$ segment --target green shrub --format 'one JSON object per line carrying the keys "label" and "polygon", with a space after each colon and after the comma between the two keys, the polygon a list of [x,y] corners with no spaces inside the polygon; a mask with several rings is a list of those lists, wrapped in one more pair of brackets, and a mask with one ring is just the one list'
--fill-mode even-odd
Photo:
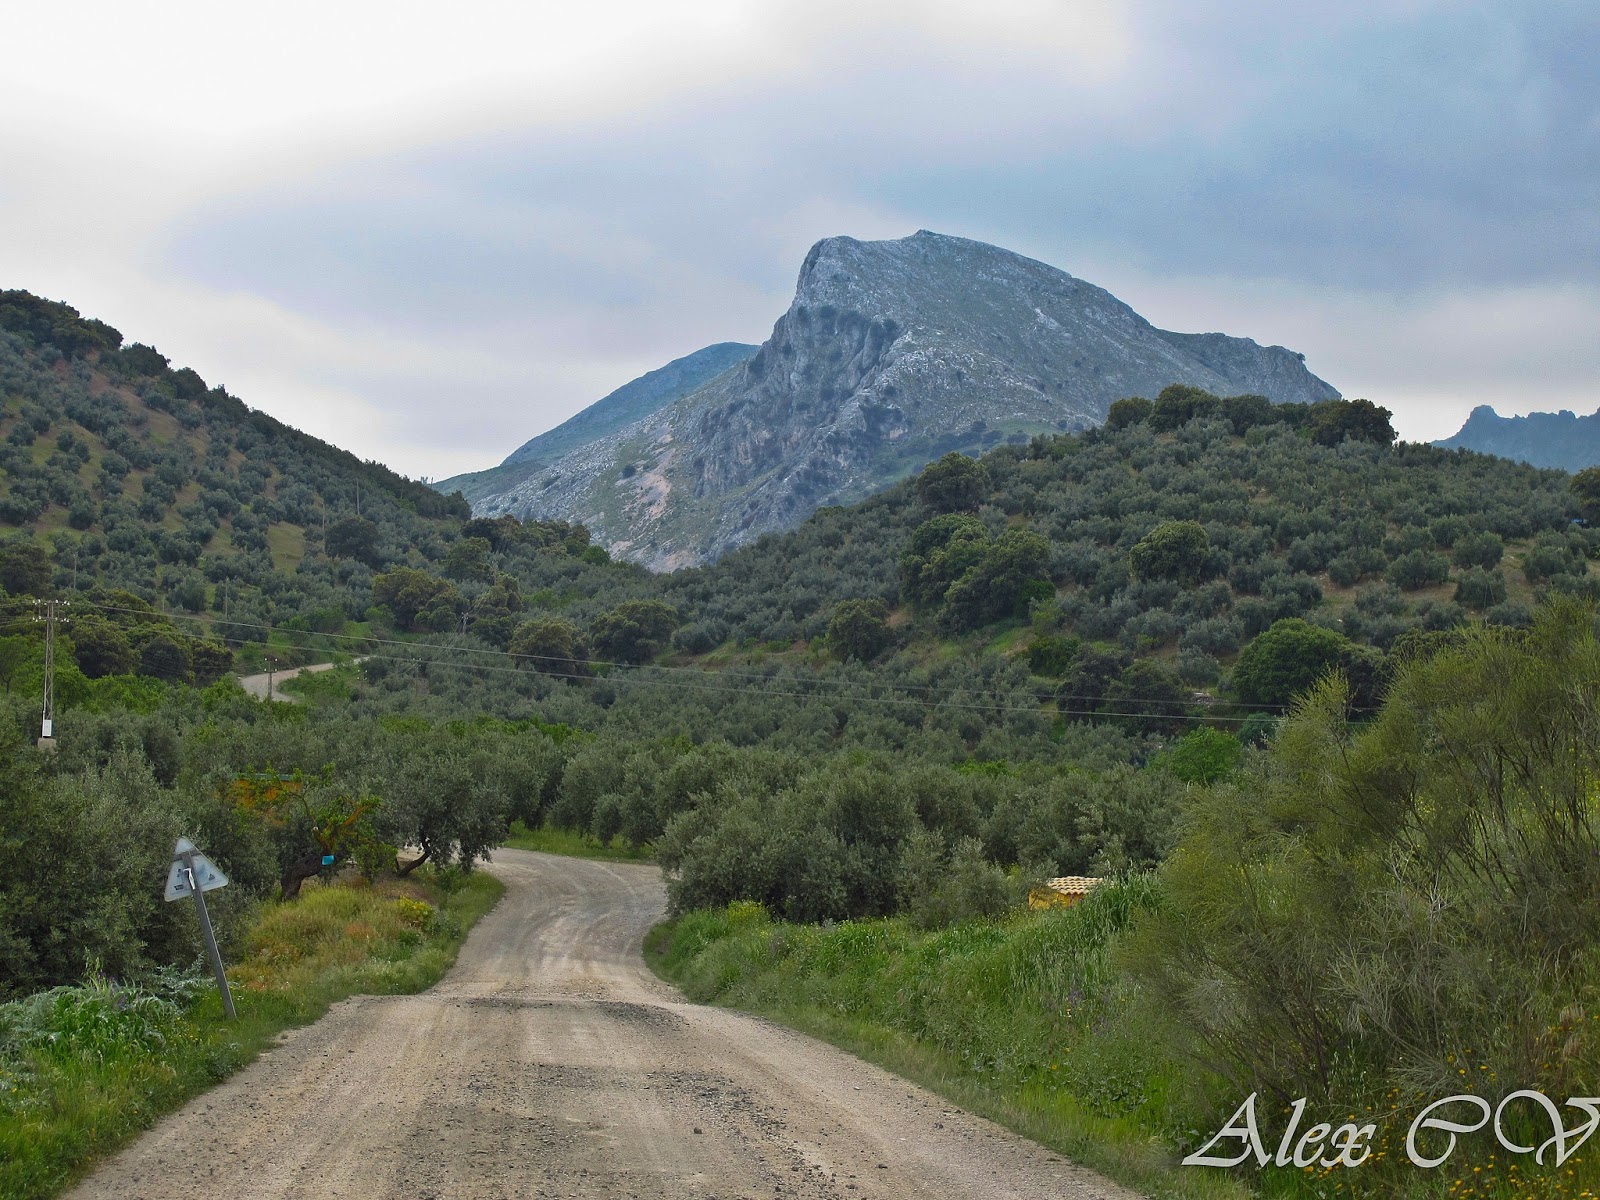
{"label": "green shrub", "polygon": [[1337,632],[1308,624],[1297,617],[1276,622],[1247,646],[1240,656],[1231,678],[1233,688],[1245,704],[1287,705],[1340,663],[1349,642]]}
{"label": "green shrub", "polygon": [[841,602],[836,608],[829,624],[826,637],[829,645],[839,657],[868,662],[875,658],[893,642],[893,635],[887,624],[887,606],[879,599],[855,599]]}
{"label": "green shrub", "polygon": [[1164,579],[1192,583],[1198,579],[1204,569],[1210,549],[1210,540],[1203,526],[1196,521],[1165,521],[1135,544],[1129,555],[1130,568],[1134,576],[1141,579]]}
{"label": "green shrub", "polygon": [[1386,573],[1387,580],[1402,590],[1413,591],[1443,583],[1447,580],[1449,572],[1449,562],[1444,556],[1424,550],[1420,549],[1403,554],[1391,561]]}
{"label": "green shrub", "polygon": [[1234,786],[1217,787],[1192,802],[1185,835],[1160,872],[1167,903],[1139,928],[1123,959],[1172,1020],[1172,1047],[1213,1083],[1196,1091],[1205,1122],[1219,1121],[1253,1088],[1281,1103],[1305,1095],[1324,1112],[1384,1111],[1404,1120],[1448,1086],[1496,1097],[1514,1085],[1561,1095],[1600,1067],[1600,1046],[1572,1036],[1573,1021],[1600,983],[1593,947],[1600,936],[1600,831],[1591,815],[1600,784],[1600,743],[1590,733],[1600,699],[1600,649],[1591,612],[1571,604],[1544,611],[1525,635],[1490,630],[1458,633],[1405,662],[1376,721],[1363,730],[1345,724],[1346,688],[1337,677],[1323,682]]}
{"label": "green shrub", "polygon": [[1479,567],[1487,570],[1497,567],[1504,554],[1504,542],[1498,534],[1487,531],[1465,535],[1456,540],[1453,549],[1453,559],[1456,565],[1462,567]]}
{"label": "green shrub", "polygon": [[1177,777],[1191,783],[1212,784],[1230,775],[1240,764],[1242,757],[1241,740],[1221,730],[1209,727],[1201,727],[1187,734],[1169,752],[1166,759],[1167,768]]}
{"label": "green shrub", "polygon": [[1458,579],[1454,598],[1457,603],[1476,611],[1483,611],[1505,603],[1507,594],[1505,577],[1498,571],[1487,571],[1480,567],[1475,567],[1463,572]]}

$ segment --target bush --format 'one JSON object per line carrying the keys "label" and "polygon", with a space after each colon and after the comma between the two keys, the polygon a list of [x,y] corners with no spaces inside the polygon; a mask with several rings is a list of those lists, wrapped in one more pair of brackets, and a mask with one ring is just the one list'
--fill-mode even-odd
{"label": "bush", "polygon": [[959,840],[946,857],[940,836],[922,831],[906,842],[899,865],[900,902],[915,927],[927,930],[946,927],[962,921],[999,916],[1019,901],[1019,895],[1003,871],[985,857],[983,844],[973,837]]}
{"label": "bush", "polygon": [[1163,389],[1156,397],[1148,421],[1151,428],[1157,431],[1172,431],[1198,417],[1209,416],[1217,412],[1221,403],[1220,398],[1204,389],[1182,384],[1172,384]]}
{"label": "bush", "polygon": [[1526,579],[1531,583],[1537,583],[1571,571],[1583,561],[1563,539],[1541,535],[1523,557],[1522,569]]}
{"label": "bush", "polygon": [[1396,439],[1396,433],[1391,424],[1392,412],[1365,399],[1348,400],[1336,399],[1316,403],[1307,410],[1304,426],[1314,442],[1327,446],[1335,446],[1348,439],[1388,445]]}
{"label": "bush", "polygon": [[1337,632],[1311,625],[1297,617],[1279,621],[1249,644],[1242,653],[1233,671],[1231,683],[1243,703],[1255,705],[1287,705],[1338,665],[1349,642]]}
{"label": "bush", "polygon": [[826,638],[831,649],[841,658],[852,658],[868,663],[885,650],[894,640],[887,623],[887,606],[879,599],[856,599],[841,602],[836,608],[828,627]]}
{"label": "bush", "polygon": [[1532,625],[1534,618],[1533,612],[1524,604],[1509,602],[1497,605],[1486,613],[1486,622],[1491,625],[1513,628],[1525,628]]}
{"label": "bush", "polygon": [[1210,549],[1210,540],[1203,526],[1193,521],[1169,521],[1158,526],[1138,542],[1129,552],[1130,570],[1136,578],[1171,580],[1192,584],[1198,579],[1204,568]]}
{"label": "bush", "polygon": [[589,628],[589,638],[599,659],[634,664],[646,662],[660,652],[681,622],[676,608],[657,600],[629,600],[596,618]]}
{"label": "bush", "polygon": [[1503,604],[1506,599],[1506,582],[1502,573],[1498,571],[1487,571],[1480,567],[1474,567],[1462,573],[1458,578],[1454,599],[1457,603],[1476,611],[1482,611]]}
{"label": "bush", "polygon": [[1344,716],[1349,697],[1338,679],[1323,682],[1234,787],[1216,788],[1192,801],[1184,839],[1160,871],[1167,903],[1135,932],[1124,959],[1172,1021],[1171,1049],[1220,1082],[1202,1127],[1214,1128],[1252,1088],[1279,1099],[1309,1095],[1314,1106],[1344,1114],[1368,1105],[1408,1113],[1437,1097],[1437,1081],[1482,1072],[1490,1095],[1504,1083],[1560,1095],[1600,1067],[1600,1051],[1569,1031],[1600,979],[1592,949],[1600,935],[1600,839],[1587,800],[1600,777],[1600,743],[1591,734],[1600,696],[1600,649],[1590,611],[1568,605],[1545,611],[1529,633],[1470,632],[1406,663],[1377,719],[1365,730],[1350,729]]}
{"label": "bush", "polygon": [[1030,670],[1037,675],[1059,677],[1067,671],[1077,654],[1081,644],[1078,638],[1068,635],[1042,635],[1034,638],[1028,648],[1027,657]]}
{"label": "bush", "polygon": [[1150,400],[1140,397],[1129,397],[1113,402],[1109,407],[1106,422],[1108,428],[1120,430],[1136,424],[1145,422],[1151,414],[1153,406]]}
{"label": "bush", "polygon": [[1282,721],[1277,715],[1264,712],[1253,712],[1248,715],[1241,725],[1237,739],[1245,746],[1261,746],[1275,736]]}
{"label": "bush", "polygon": [[1230,654],[1237,650],[1243,640],[1243,628],[1237,619],[1230,617],[1215,617],[1192,623],[1178,641],[1180,650],[1190,650],[1215,655]]}
{"label": "bush", "polygon": [[1221,666],[1217,659],[1206,652],[1194,649],[1186,649],[1179,652],[1177,667],[1179,676],[1185,683],[1198,687],[1209,687],[1221,678]]}
{"label": "bush", "polygon": [[927,508],[938,514],[975,511],[988,492],[990,485],[988,470],[977,460],[962,454],[952,452],[925,468],[916,480],[917,496]]}
{"label": "bush", "polygon": [[571,677],[588,675],[589,645],[581,630],[571,621],[561,618],[537,618],[520,624],[510,639],[508,653],[520,660],[518,664],[546,674]]}
{"label": "bush", "polygon": [[1453,550],[1453,560],[1457,566],[1491,569],[1497,566],[1503,557],[1504,543],[1498,534],[1488,531],[1466,535],[1455,540]]}
{"label": "bush", "polygon": [[1400,555],[1390,563],[1386,576],[1390,583],[1403,590],[1412,591],[1445,583],[1449,575],[1449,561],[1441,555],[1420,549]]}
{"label": "bush", "polygon": [[944,624],[954,630],[970,630],[988,622],[1025,613],[1027,602],[1040,598],[1038,584],[1052,594],[1054,590],[1044,577],[1049,561],[1049,541],[1041,535],[1027,529],[1009,529],[984,548],[981,558],[952,583],[945,594]]}
{"label": "bush", "polygon": [[1175,745],[1166,757],[1165,764],[1174,775],[1187,782],[1203,784],[1215,783],[1232,773],[1241,763],[1243,751],[1240,739],[1214,727],[1201,727],[1190,732]]}
{"label": "bush", "polygon": [[1142,731],[1170,733],[1187,728],[1189,692],[1172,669],[1152,659],[1140,659],[1129,665],[1107,688],[1104,707],[1106,712]]}

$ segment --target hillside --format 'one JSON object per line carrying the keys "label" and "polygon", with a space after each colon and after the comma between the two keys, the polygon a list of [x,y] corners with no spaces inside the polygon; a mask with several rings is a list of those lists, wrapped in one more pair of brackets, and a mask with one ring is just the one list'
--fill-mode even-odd
{"label": "hillside", "polygon": [[284,425],[141,344],[123,345],[119,331],[64,306],[16,291],[0,293],[0,529],[23,533],[51,548],[56,587],[82,591],[97,586],[122,589],[177,611],[280,624],[327,607],[359,620],[365,605],[349,612],[347,582],[386,563],[437,559],[468,510],[465,503]]}
{"label": "hillside", "polygon": [[529,440],[495,468],[456,476],[433,485],[446,495],[459,489],[470,503],[478,504],[503,494],[542,471],[558,458],[656,413],[754,354],[758,347],[732,342],[715,344],[674,360],[623,385],[557,427]]}
{"label": "hillside", "polygon": [[[1167,732],[1208,712],[1187,702],[1194,691],[1240,707],[1208,710],[1236,721],[1249,710],[1277,711],[1308,681],[1303,672],[1264,682],[1238,670],[1262,635],[1285,622],[1311,673],[1339,664],[1375,696],[1395,651],[1418,637],[1481,623],[1520,625],[1552,593],[1600,598],[1594,564],[1600,533],[1578,524],[1568,476],[1488,456],[1394,442],[1385,411],[1363,401],[1279,406],[1176,388],[1144,407],[1119,405],[1105,427],[997,447],[977,460],[955,454],[855,505],[825,507],[788,533],[766,535],[708,565],[655,576],[621,564],[495,551],[489,563],[517,578],[518,608],[483,608],[494,589],[466,582],[467,638],[451,640],[429,685],[464,707],[659,736],[750,742],[780,738],[802,747],[923,744],[931,738],[954,754],[983,742],[1029,757],[1059,753],[1039,739],[1052,719],[1123,733]],[[1026,750],[961,711],[921,705],[951,688],[1028,709]],[[890,697],[888,711],[831,705],[829,694],[847,688]],[[522,526],[510,517],[473,520],[463,531],[501,538]],[[591,673],[605,678],[591,693],[562,682]]]}
{"label": "hillside", "polygon": [[[1565,474],[1466,451],[1395,443],[1389,412],[1365,400],[1288,404],[1177,385],[1110,405],[1103,425],[945,457],[855,504],[828,507],[698,567],[660,575],[609,558],[580,525],[483,517],[275,424],[96,323],[29,298],[0,307],[6,530],[0,538],[0,807],[0,907],[0,993],[90,984],[10,1008],[10,1144],[33,1154],[40,1111],[70,1127],[103,1076],[135,1081],[94,1104],[132,1129],[178,1098],[102,1052],[112,1030],[155,1066],[177,1025],[120,1025],[194,996],[194,923],[154,889],[179,830],[217,857],[232,881],[212,898],[245,1018],[307,991],[298,943],[251,933],[251,913],[318,939],[307,897],[366,897],[324,926],[387,956],[365,913],[412,941],[428,905],[385,900],[419,877],[451,890],[498,844],[655,859],[681,921],[669,949],[734,1000],[757,975],[878,1046],[925,1053],[963,1102],[1034,1102],[1064,1152],[1087,1144],[1146,1194],[1167,1194],[1176,1156],[1235,1109],[1237,1080],[1290,1067],[1289,1093],[1321,1096],[1309,1117],[1388,1113],[1400,1130],[1462,1063],[1558,1095],[1597,1066],[1579,1032],[1592,994],[1599,854],[1586,804],[1600,775],[1592,729],[1600,666],[1592,611],[1562,598],[1600,599],[1600,526]],[[264,704],[219,677],[236,664],[209,628],[312,654],[345,648],[363,660],[293,681],[298,704]],[[43,654],[33,598],[72,598],[54,666],[60,721],[51,752],[37,751]],[[1031,912],[1031,882],[1064,874],[1119,878],[1067,911]],[[1350,1071],[1324,1072],[1284,1013],[1310,1012]],[[1419,1195],[1416,1173],[1375,1163],[1351,1195]],[[1231,1022],[1228,1061],[1199,1057],[1220,1014]],[[1284,1169],[1260,1194],[1304,1197],[1302,1172]],[[285,971],[281,992],[262,990],[266,953]],[[1394,997],[1411,1006],[1398,1036],[1385,1023]],[[1519,627],[1512,636],[1454,637],[1480,625]],[[1245,978],[1243,1007],[1209,1002]],[[1333,669],[1347,680],[1300,700]]]}
{"label": "hillside", "polygon": [[1537,466],[1575,472],[1600,463],[1600,411],[1583,417],[1565,409],[1556,413],[1532,413],[1525,416],[1501,417],[1491,406],[1475,407],[1461,430],[1451,437],[1433,443],[1447,449],[1462,448],[1515,460]]}
{"label": "hillside", "polygon": [[[140,346],[125,347],[64,307],[32,303],[61,329],[22,328],[13,303],[0,339],[2,514],[17,532],[0,540],[0,580],[9,592],[98,594],[113,587],[198,631],[287,645],[304,636],[433,638],[452,633],[450,657],[484,673],[449,676],[461,702],[513,716],[535,699],[583,725],[596,718],[583,694],[552,694],[540,666],[577,676],[675,653],[684,666],[779,652],[801,672],[831,660],[876,659],[881,678],[914,678],[927,660],[997,649],[1019,685],[1062,689],[1061,716],[1099,715],[1120,678],[1127,692],[1234,689],[1239,656],[1276,621],[1301,617],[1346,646],[1382,656],[1410,631],[1437,631],[1480,619],[1518,625],[1546,592],[1590,593],[1595,533],[1569,523],[1579,510],[1563,475],[1473,453],[1392,443],[1388,413],[1364,401],[1271,405],[1263,396],[1220,397],[1188,386],[1166,387],[1154,403],[1117,403],[1106,426],[998,446],[978,460],[955,454],[855,505],[825,507],[788,533],[764,535],[707,566],[657,576],[608,556],[578,524],[463,517],[462,504],[284,427]],[[670,706],[695,739],[729,726],[700,698]]]}
{"label": "hillside", "polygon": [[580,521],[616,554],[663,569],[706,562],[765,533],[791,528],[819,507],[860,500],[950,450],[974,452],[1041,433],[1083,429],[1102,422],[1112,401],[1182,383],[1221,394],[1260,393],[1275,401],[1309,403],[1338,395],[1289,351],[1219,334],[1187,335],[1158,330],[1107,292],[1045,264],[986,244],[924,232],[897,241],[863,242],[841,237],[819,242],[805,258],[793,302],[755,356],[651,416],[569,451],[500,495],[477,495],[474,510]]}

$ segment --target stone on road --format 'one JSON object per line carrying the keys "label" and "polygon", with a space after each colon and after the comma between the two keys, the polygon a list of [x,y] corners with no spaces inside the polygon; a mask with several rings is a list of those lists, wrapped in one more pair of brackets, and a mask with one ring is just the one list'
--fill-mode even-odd
{"label": "stone on road", "polygon": [[1127,1200],[1135,1194],[833,1047],[747,1015],[692,1004],[649,972],[639,953],[643,935],[664,910],[658,869],[501,850],[490,868],[508,886],[504,899],[472,931],[453,970],[431,991],[414,997],[356,997],[335,1007],[322,1021],[291,1033],[261,1059],[167,1118],[70,1192],[81,1200],[191,1200],[196,1196],[424,1200],[543,1198],[834,1198],[970,1197],[985,1200]]}

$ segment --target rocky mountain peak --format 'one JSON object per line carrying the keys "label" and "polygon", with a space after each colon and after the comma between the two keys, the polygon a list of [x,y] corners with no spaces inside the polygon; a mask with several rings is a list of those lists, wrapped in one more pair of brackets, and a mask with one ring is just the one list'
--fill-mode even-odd
{"label": "rocky mountain peak", "polygon": [[621,553],[660,568],[706,561],[762,533],[792,527],[820,506],[858,500],[952,449],[977,452],[1002,440],[1024,441],[1035,433],[1082,429],[1102,421],[1111,402],[1128,395],[1152,396],[1175,381],[1226,394],[1258,392],[1278,401],[1312,402],[1338,395],[1291,351],[1221,334],[1177,334],[1157,329],[1110,293],[1054,267],[989,244],[923,230],[905,238],[873,242],[835,236],[815,243],[802,262],[792,303],[755,354],[666,407],[562,457],[500,496],[474,497],[476,509],[582,520]]}

